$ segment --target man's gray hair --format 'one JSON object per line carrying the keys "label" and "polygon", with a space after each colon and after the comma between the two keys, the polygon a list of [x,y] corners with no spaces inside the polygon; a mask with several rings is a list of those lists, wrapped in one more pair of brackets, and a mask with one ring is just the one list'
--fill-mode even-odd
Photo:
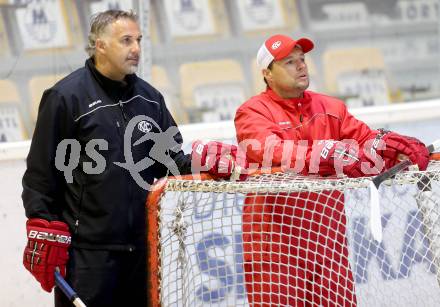
{"label": "man's gray hair", "polygon": [[88,43],[85,49],[91,58],[95,55],[96,47],[96,41],[104,31],[107,26],[112,23],[120,19],[124,19],[126,18],[138,22],[138,16],[132,11],[112,10],[108,10],[103,12],[98,13],[92,16],[90,24],[91,24],[90,29],[88,36]]}

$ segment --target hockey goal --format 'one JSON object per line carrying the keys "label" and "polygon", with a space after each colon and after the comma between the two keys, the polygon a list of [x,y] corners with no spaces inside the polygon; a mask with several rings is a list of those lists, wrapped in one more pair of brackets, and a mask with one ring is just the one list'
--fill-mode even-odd
{"label": "hockey goal", "polygon": [[266,302],[270,305],[323,306],[349,305],[370,306],[440,306],[440,161],[431,161],[427,171],[405,171],[386,181],[379,188],[383,240],[379,243],[373,239],[370,229],[370,178],[324,178],[300,177],[287,173],[263,173],[250,177],[244,182],[215,181],[203,176],[187,176],[160,180],[149,195],[147,203],[148,229],[149,294],[155,306],[248,306]]}

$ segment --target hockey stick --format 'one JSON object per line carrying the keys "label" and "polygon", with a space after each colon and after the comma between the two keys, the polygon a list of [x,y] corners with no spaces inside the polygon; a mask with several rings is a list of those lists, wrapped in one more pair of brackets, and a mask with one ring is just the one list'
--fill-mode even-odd
{"label": "hockey stick", "polygon": [[77,294],[70,286],[62,276],[57,269],[55,272],[55,280],[56,284],[62,291],[73,304],[74,306],[79,307],[86,307],[86,306],[83,302],[78,296]]}
{"label": "hockey stick", "polygon": [[[376,176],[372,180],[376,188],[378,189],[381,184],[382,183],[386,180],[391,178],[404,169],[412,164],[413,163],[409,160],[403,160],[383,173]],[[430,144],[427,148],[430,154],[440,151],[440,140],[437,140]]]}
{"label": "hockey stick", "polygon": [[[372,235],[375,240],[380,243],[382,240],[382,230],[380,209],[379,200],[379,195],[378,190],[381,184],[385,181],[393,177],[400,172],[405,169],[413,163],[407,159],[400,162],[383,173],[378,175],[374,177],[370,183],[370,227]],[[430,144],[427,148],[430,154],[440,151],[440,140],[437,140]]]}

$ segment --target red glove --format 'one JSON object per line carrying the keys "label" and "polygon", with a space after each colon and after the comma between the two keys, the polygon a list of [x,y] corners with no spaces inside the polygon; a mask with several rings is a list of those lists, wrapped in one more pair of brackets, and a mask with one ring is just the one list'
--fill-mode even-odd
{"label": "red glove", "polygon": [[68,227],[64,222],[56,221],[49,222],[43,219],[35,218],[28,220],[26,224],[28,241],[24,251],[23,259],[23,263],[26,269],[30,271],[33,276],[38,280],[45,291],[50,292],[54,286],[54,272],[57,267],[64,278],[66,270],[66,263],[68,259],[68,250],[71,240],[71,236]]}
{"label": "red glove", "polygon": [[352,163],[344,167],[344,173],[349,177],[354,178],[368,176],[374,176],[379,174],[384,168],[384,161],[380,157],[380,156],[374,153],[371,153],[371,146],[366,150],[371,154],[366,155],[364,147],[358,152],[358,156],[356,160]]}
{"label": "red glove", "polygon": [[[238,161],[238,156],[237,154],[238,150],[237,146],[214,141],[209,142],[206,144],[200,141],[195,141],[192,145],[192,172],[195,173],[202,171],[206,171],[215,178],[229,178],[234,171],[237,170],[236,165],[240,164],[241,166],[245,160],[242,156],[241,159],[242,161]],[[240,180],[244,180],[246,176],[240,175]]]}
{"label": "red glove", "polygon": [[312,173],[318,173],[321,175],[325,176],[343,173],[350,177],[358,177],[376,175],[379,173],[383,165],[383,161],[377,159],[377,155],[366,155],[364,150],[358,150],[360,149],[357,143],[353,142],[353,143],[330,140],[324,140],[317,143],[312,150],[312,159],[311,157],[309,172]]}
{"label": "red glove", "polygon": [[424,144],[416,138],[405,136],[392,132],[380,132],[384,133],[381,139],[385,142],[386,147],[382,150],[377,150],[378,154],[382,156],[385,162],[385,166],[387,169],[393,166],[399,162],[399,154],[406,155],[413,163],[418,165],[420,171],[426,170],[429,162],[429,154],[428,150]]}
{"label": "red glove", "polygon": [[[322,140],[313,146],[309,169],[309,173],[318,173],[324,176],[333,175],[336,173],[341,173],[343,167],[342,163],[347,159],[347,163],[350,163],[353,158],[357,158],[357,150],[352,150],[348,144],[339,141],[329,140]],[[337,164],[340,162],[342,166],[337,169],[339,165]]]}

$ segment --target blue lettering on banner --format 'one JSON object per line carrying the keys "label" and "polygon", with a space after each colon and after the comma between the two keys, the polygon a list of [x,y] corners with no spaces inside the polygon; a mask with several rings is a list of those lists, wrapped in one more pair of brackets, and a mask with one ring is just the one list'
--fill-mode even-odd
{"label": "blue lettering on banner", "polygon": [[[407,228],[405,234],[401,251],[401,258],[398,278],[406,278],[410,277],[411,270],[414,265],[419,263],[426,262],[428,266],[428,270],[435,275],[435,267],[433,263],[433,256],[429,249],[429,242],[423,232],[422,224],[421,222],[422,218],[415,209],[414,211],[410,211],[407,217]],[[421,241],[422,246],[421,249],[417,250],[416,244]],[[419,242],[415,238],[420,237]]]}
{"label": "blue lettering on banner", "polygon": [[[213,193],[210,196],[211,203],[201,206],[197,206],[197,195],[194,191],[192,194],[194,206],[194,216],[195,220],[199,220],[210,219],[212,216],[213,212],[214,212],[217,199],[221,194],[220,195]],[[200,212],[199,210],[204,210]]]}
{"label": "blue lettering on banner", "polygon": [[[369,265],[374,259],[377,263],[383,280],[397,280],[410,278],[412,269],[416,265],[426,263],[427,274],[435,274],[435,268],[432,260],[433,256],[429,249],[429,243],[423,230],[422,218],[416,209],[407,213],[399,260],[397,267],[393,267],[392,256],[387,249],[387,243],[384,239],[380,244],[373,240],[369,231],[368,218],[362,215],[352,219],[352,234],[351,241],[352,255],[354,262],[353,272],[356,284],[368,283]],[[242,233],[238,231],[230,234],[211,233],[201,238],[196,247],[197,255],[197,263],[201,273],[210,276],[219,282],[219,287],[215,289],[209,288],[205,283],[196,290],[197,298],[203,302],[222,302],[235,288],[235,295],[237,299],[244,299],[245,295],[243,264]],[[226,249],[231,248],[232,244],[234,265],[230,264],[226,260],[212,257],[209,252],[215,248]],[[215,209],[213,203],[209,212],[197,213],[198,219],[209,219]],[[385,232],[393,215],[389,213],[382,216],[382,225]],[[234,198],[234,203],[241,201]],[[240,207],[235,205],[229,209]],[[227,197],[223,195],[218,197]]]}
{"label": "blue lettering on banner", "polygon": [[235,275],[236,277],[236,296],[239,300],[240,299],[245,297],[244,276],[243,265],[243,256],[242,237],[242,233],[240,232],[234,234],[234,244],[233,248],[234,252],[234,256],[236,267]]}
{"label": "blue lettering on banner", "polygon": [[209,249],[214,247],[225,248],[230,244],[230,240],[224,235],[216,233],[212,233],[201,240],[197,245],[197,262],[201,272],[209,275],[219,280],[222,286],[216,289],[210,289],[204,285],[197,290],[196,294],[199,299],[205,302],[216,302],[224,300],[227,295],[232,289],[234,276],[230,267],[222,260],[210,257],[208,254]]}
{"label": "blue lettering on banner", "polygon": [[230,199],[230,194],[225,193],[219,194],[215,193],[211,193],[210,198],[209,196],[210,202],[208,203],[204,203],[202,207],[197,205],[198,199],[196,199],[198,193],[193,193],[193,202],[194,218],[198,221],[206,219],[210,220],[213,216],[215,210],[220,210],[216,207],[217,203],[221,209],[222,208],[225,216],[230,216],[231,214],[230,210],[236,210],[236,214],[241,216],[242,210],[242,206],[244,198],[244,195],[234,196],[232,208],[229,204]]}
{"label": "blue lettering on banner", "polygon": [[[364,217],[354,219],[354,227],[353,244],[355,264],[354,270],[355,280],[356,283],[366,283],[368,280],[368,265],[373,256],[375,257],[378,262],[383,279],[395,279],[396,275],[391,264],[390,256],[387,254],[384,240],[379,244],[371,238],[371,236],[368,232],[368,220]],[[385,229],[392,214],[387,214],[382,217],[382,227]]]}
{"label": "blue lettering on banner", "polygon": [[[381,274],[384,280],[392,280],[409,278],[412,267],[416,264],[426,262],[428,266],[427,270],[434,274],[435,268],[432,259],[432,254],[429,250],[429,243],[427,239],[424,235],[421,220],[421,216],[417,214],[416,210],[408,211],[407,220],[407,224],[402,244],[400,260],[397,272],[393,269],[389,255],[386,250],[386,242],[384,241],[379,244],[371,238],[371,234],[367,233],[368,226],[366,217],[356,218],[354,221],[354,228],[353,245],[355,264],[354,271],[356,283],[366,283],[368,280],[368,264],[374,256],[379,264]],[[387,214],[382,217],[382,223],[384,230],[392,214]],[[421,249],[417,250],[417,243],[421,243]]]}

